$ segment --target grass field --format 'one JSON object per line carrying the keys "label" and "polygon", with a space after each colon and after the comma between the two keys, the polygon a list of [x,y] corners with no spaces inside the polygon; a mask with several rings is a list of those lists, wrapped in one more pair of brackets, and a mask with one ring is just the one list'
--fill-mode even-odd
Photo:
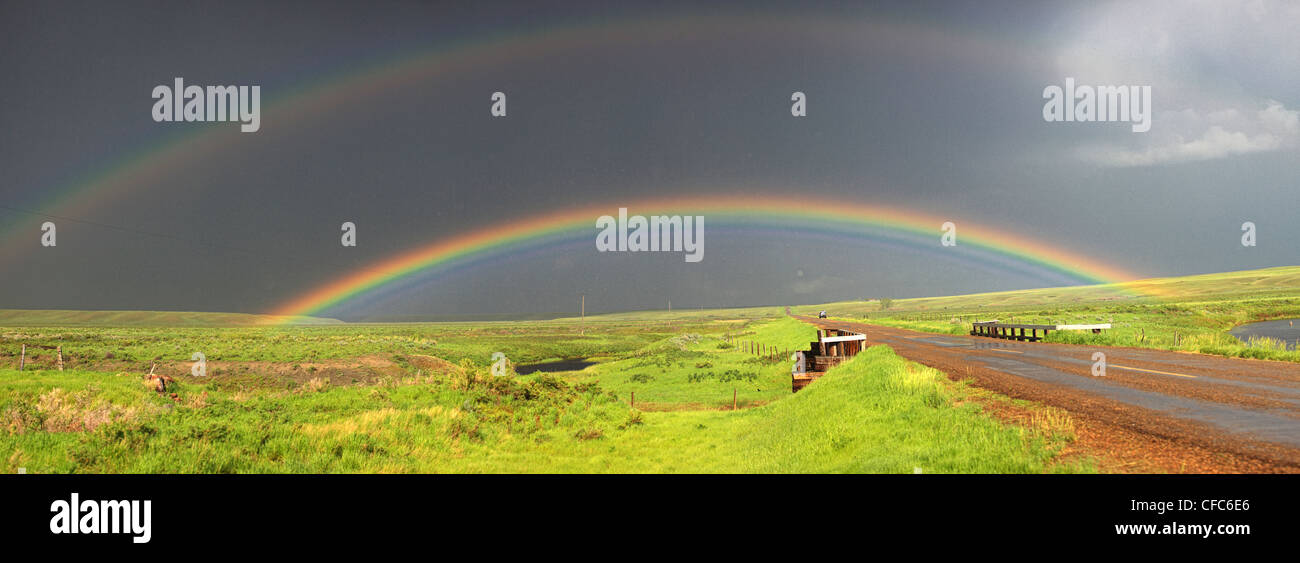
{"label": "grass field", "polygon": [[[1239,357],[1300,362],[1300,351],[1288,351],[1282,343],[1267,338],[1244,343],[1227,332],[1234,327],[1254,321],[1300,317],[1300,266],[1163,279],[1146,280],[1122,288],[1112,285],[1053,288],[944,297],[893,300],[885,310],[879,300],[846,302],[795,308],[806,315],[825,308],[832,317],[940,333],[968,334],[972,320],[996,320],[1037,324],[1112,323],[1113,329],[1097,334],[1078,332],[1056,332],[1049,335],[1047,341],[1079,344],[1145,347]],[[1154,295],[1136,296],[1123,290],[1146,290]]]}
{"label": "grass field", "polygon": [[[585,376],[630,402],[634,393],[638,407],[644,410],[667,410],[729,408],[735,403],[744,407],[770,402],[790,394],[791,386],[789,355],[817,338],[811,325],[786,318],[741,328],[720,338],[685,335],[647,347],[627,357],[593,366]],[[743,348],[745,342],[756,342],[782,351],[761,355],[728,352]]]}
{"label": "grass field", "polygon": [[[732,342],[756,341],[779,349],[803,347],[812,339],[811,328],[770,310],[747,316],[682,313],[655,321],[616,319],[511,323],[159,329],[145,326],[118,328],[76,327],[0,329],[6,355],[20,342],[63,343],[72,368],[60,373],[40,357],[25,371],[0,368],[0,458],[7,471],[48,472],[753,472],[1006,472],[1093,471],[1090,459],[1060,459],[1061,448],[1073,438],[1067,416],[1043,417],[1052,424],[1008,425],[982,409],[992,398],[973,400],[973,391],[878,347],[843,365],[797,395],[791,395],[788,362],[748,353]],[[594,357],[598,363],[580,372],[493,376],[489,366],[492,351],[502,351],[515,362]],[[165,394],[146,388],[140,375],[155,363],[178,380]],[[209,376],[187,376],[189,353],[209,348]],[[641,408],[628,406],[633,391]],[[733,391],[741,408],[731,411]]]}
{"label": "grass field", "polygon": [[[281,327],[270,317],[193,313],[0,311],[0,459],[6,471],[53,472],[898,472],[1095,472],[1099,462],[1071,451],[1075,424],[1064,411],[993,395],[896,356],[886,347],[873,347],[792,395],[788,354],[814,339],[812,327],[785,316],[782,306],[744,309],[649,311],[547,321],[349,324],[316,318]],[[1050,341],[1156,347],[1226,355],[1297,361],[1300,357],[1268,343],[1240,343],[1226,331],[1248,321],[1300,316],[1300,266],[1139,282],[1150,295],[1140,296],[1106,285],[920,299],[848,302],[793,308],[804,314],[826,308],[832,316],[937,332],[964,333],[972,320],[990,319],[1039,323],[1112,322],[1116,328],[1102,334],[1054,333]],[[581,371],[518,375],[509,366],[561,360],[595,362]],[[145,386],[143,377],[150,369],[177,379],[163,394]],[[191,376],[196,351],[206,358],[206,375]],[[495,353],[508,357],[504,372],[494,376]],[[57,371],[54,346],[62,346],[66,371]],[[25,371],[16,370],[25,344]]]}

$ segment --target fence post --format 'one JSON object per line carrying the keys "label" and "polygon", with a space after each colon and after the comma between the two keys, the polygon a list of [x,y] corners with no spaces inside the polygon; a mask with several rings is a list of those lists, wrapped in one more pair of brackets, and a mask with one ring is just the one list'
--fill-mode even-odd
{"label": "fence post", "polygon": [[57,353],[58,371],[64,371],[64,366],[62,352],[62,348],[60,344],[57,349]]}
{"label": "fence post", "polygon": [[736,388],[733,388],[733,411],[738,409],[737,408],[737,392]]}
{"label": "fence post", "polygon": [[20,364],[19,371],[23,371],[25,364],[25,344],[23,344],[20,354]]}

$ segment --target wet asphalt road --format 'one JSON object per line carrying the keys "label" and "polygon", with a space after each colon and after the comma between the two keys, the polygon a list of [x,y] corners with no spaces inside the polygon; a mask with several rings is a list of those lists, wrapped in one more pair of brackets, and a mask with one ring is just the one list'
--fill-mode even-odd
{"label": "wet asphalt road", "polygon": [[[959,376],[963,369],[982,368],[997,373],[1000,391],[1015,391],[1017,387],[1034,387],[1037,399],[1069,408],[1087,404],[1093,412],[1112,413],[1116,417],[1144,418],[1147,413],[1156,418],[1142,421],[1148,427],[1160,425],[1160,416],[1188,423],[1192,434],[1199,428],[1235,439],[1269,443],[1292,451],[1283,457],[1292,458],[1292,453],[1300,450],[1300,364],[1231,358],[1156,350],[1016,341],[973,336],[939,335],[858,323],[799,317],[815,325],[864,333],[871,344],[889,344],[899,355]],[[1094,352],[1105,353],[1105,376],[1093,376]],[[1107,408],[1107,403],[1125,406],[1121,409]]]}

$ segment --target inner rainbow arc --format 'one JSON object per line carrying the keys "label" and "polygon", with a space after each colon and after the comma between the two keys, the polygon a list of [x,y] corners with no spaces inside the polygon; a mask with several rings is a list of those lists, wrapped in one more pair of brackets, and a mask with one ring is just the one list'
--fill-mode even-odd
{"label": "inner rainbow arc", "polygon": [[[342,276],[299,295],[275,307],[270,314],[288,317],[313,315],[365,293],[462,259],[525,245],[529,242],[586,229],[594,239],[596,217],[616,214],[619,207],[626,207],[633,215],[704,215],[707,233],[709,217],[751,218],[758,222],[825,224],[841,223],[844,228],[868,227],[916,237],[932,237],[937,248],[940,244],[941,227],[947,220],[906,209],[833,200],[782,196],[725,196],[711,195],[635,201],[617,205],[587,206],[509,221],[438,240],[379,261],[370,266]],[[1116,284],[1119,291],[1136,292],[1120,283],[1141,278],[1137,274],[1040,241],[956,219],[958,245],[967,245],[1044,270],[1065,274],[1085,283]]]}

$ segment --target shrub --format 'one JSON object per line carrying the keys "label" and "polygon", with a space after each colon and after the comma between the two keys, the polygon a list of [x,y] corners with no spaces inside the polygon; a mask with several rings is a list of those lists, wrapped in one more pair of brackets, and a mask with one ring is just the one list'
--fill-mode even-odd
{"label": "shrub", "polygon": [[598,428],[587,428],[585,429],[581,429],[575,433],[574,437],[581,441],[603,438],[603,431]]}
{"label": "shrub", "polygon": [[640,410],[633,409],[628,414],[627,418],[619,427],[619,429],[626,429],[634,426],[643,424],[642,414]]}
{"label": "shrub", "polygon": [[306,382],[301,389],[302,392],[307,393],[319,392],[324,390],[329,387],[329,382],[327,380],[320,377],[314,377]]}

